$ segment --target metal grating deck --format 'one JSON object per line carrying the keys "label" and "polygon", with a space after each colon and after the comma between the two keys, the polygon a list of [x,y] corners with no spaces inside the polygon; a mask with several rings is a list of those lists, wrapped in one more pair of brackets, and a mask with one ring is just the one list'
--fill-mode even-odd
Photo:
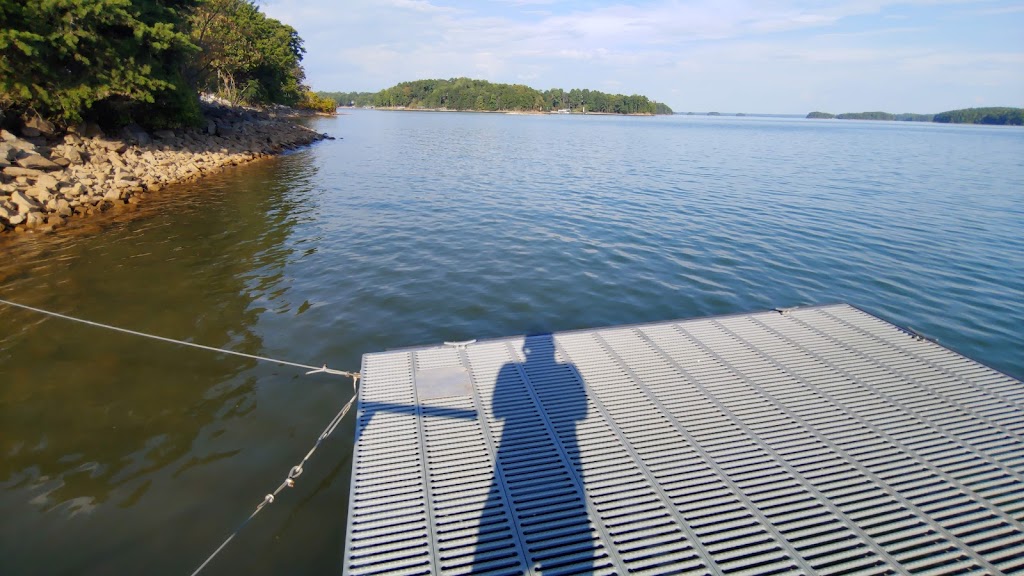
{"label": "metal grating deck", "polygon": [[1024,574],[1024,384],[845,304],[754,314],[504,339],[471,344],[364,355],[344,564],[345,574],[854,574]]}

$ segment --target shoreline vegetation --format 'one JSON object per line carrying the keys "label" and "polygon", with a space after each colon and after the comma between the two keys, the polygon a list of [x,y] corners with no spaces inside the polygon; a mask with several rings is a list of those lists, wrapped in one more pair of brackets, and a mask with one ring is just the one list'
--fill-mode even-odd
{"label": "shoreline vegetation", "polygon": [[329,137],[290,121],[294,116],[336,113],[335,101],[317,96],[306,84],[301,63],[305,48],[295,29],[263,14],[253,0],[67,0],[60,2],[16,2],[4,9],[5,23],[0,32],[0,233],[57,229],[73,218],[131,207],[152,192],[172,184],[191,181],[229,165],[237,165]]}
{"label": "shoreline vegetation", "polygon": [[817,111],[809,113],[805,118],[812,119],[824,119],[898,121],[994,125],[1024,125],[1024,108],[998,107],[989,107],[985,108],[971,108],[954,110],[933,114],[918,114],[908,113],[894,114],[880,111],[855,113],[834,114]]}
{"label": "shoreline vegetation", "polygon": [[374,93],[362,92],[316,92],[317,97],[331,99],[340,107],[369,107],[392,110],[422,110],[441,111],[586,114],[659,115],[673,114],[672,109],[663,103],[654,101],[643,95],[610,94],[590,89],[567,89],[555,88],[543,91],[520,84],[506,84],[466,78],[419,80],[401,83]]}

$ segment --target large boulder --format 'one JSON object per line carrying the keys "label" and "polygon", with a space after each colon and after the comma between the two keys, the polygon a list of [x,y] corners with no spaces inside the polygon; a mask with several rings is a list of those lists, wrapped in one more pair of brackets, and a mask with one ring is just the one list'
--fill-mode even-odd
{"label": "large boulder", "polygon": [[0,146],[10,147],[14,152],[9,153],[9,159],[13,161],[22,156],[27,154],[38,153],[37,146],[33,143],[23,139],[14,139],[0,144]]}
{"label": "large boulder", "polygon": [[15,163],[24,168],[37,170],[50,171],[61,169],[61,166],[50,160],[38,154],[32,154],[17,159]]}
{"label": "large boulder", "polygon": [[0,161],[10,161],[15,160],[18,154],[19,149],[15,147],[9,142],[0,142]]}
{"label": "large boulder", "polygon": [[10,177],[18,177],[22,176],[36,178],[44,174],[44,171],[29,168],[25,168],[18,166],[10,166],[2,169],[3,174]]}
{"label": "large boulder", "polygon": [[80,165],[84,163],[84,160],[80,151],[76,147],[67,146],[63,153],[63,157],[67,159],[70,163],[76,165]]}
{"label": "large boulder", "polygon": [[31,198],[21,191],[16,191],[11,194],[10,200],[18,207],[19,212],[24,213],[34,210],[39,210],[41,207],[38,202]]}
{"label": "large boulder", "polygon": [[[56,132],[53,124],[37,116],[35,116],[25,121],[22,129],[22,133],[30,137],[38,136],[42,135],[47,137],[51,136]],[[26,129],[35,132],[35,134],[26,133]]]}
{"label": "large boulder", "polygon": [[125,139],[140,146],[144,146],[151,143],[152,139],[148,133],[140,126],[136,124],[130,124],[125,126],[122,132]]}
{"label": "large boulder", "polygon": [[89,138],[100,138],[105,135],[103,131],[98,124],[92,122],[84,123],[83,130],[79,135]]}
{"label": "large boulder", "polygon": [[50,191],[56,191],[59,186],[59,181],[53,176],[49,174],[42,174],[44,175],[38,176],[35,183],[37,187],[40,187]]}
{"label": "large boulder", "polygon": [[120,154],[127,150],[128,146],[125,142],[118,140],[113,140],[98,138],[93,141],[94,143],[103,148],[116,154]]}

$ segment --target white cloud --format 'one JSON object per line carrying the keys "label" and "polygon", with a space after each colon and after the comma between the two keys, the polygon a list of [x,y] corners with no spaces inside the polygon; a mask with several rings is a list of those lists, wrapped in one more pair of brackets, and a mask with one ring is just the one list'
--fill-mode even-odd
{"label": "white cloud", "polygon": [[[343,8],[316,8],[312,0],[277,0],[263,7],[268,14],[294,25],[307,42],[307,76],[317,88],[375,90],[404,80],[432,77],[474,76],[496,81],[525,82],[538,87],[597,87],[612,77],[624,91],[644,93],[678,107],[788,111],[809,101],[835,102],[832,109],[859,108],[858,98],[886,107],[885,95],[904,94],[890,106],[928,111],[945,98],[973,99],[974,93],[949,83],[954,71],[960,81],[991,87],[994,100],[1001,94],[1024,95],[1024,76],[1019,58],[1024,46],[974,48],[952,42],[930,44],[924,40],[937,35],[914,19],[904,19],[909,25],[896,28],[884,23],[945,3],[926,0],[856,0],[838,3],[813,0],[658,0],[641,5],[614,4],[570,11],[554,3],[509,0],[499,5],[451,8],[441,0],[352,1]],[[525,4],[541,4],[552,13],[535,13]],[[859,26],[844,25],[854,16]]]}

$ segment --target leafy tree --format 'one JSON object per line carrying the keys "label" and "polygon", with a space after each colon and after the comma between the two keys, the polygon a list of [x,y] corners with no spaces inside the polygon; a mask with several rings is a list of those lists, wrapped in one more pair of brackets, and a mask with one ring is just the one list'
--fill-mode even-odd
{"label": "leafy tree", "polygon": [[187,119],[197,113],[177,65],[194,49],[182,27],[187,12],[197,0],[0,0],[0,107],[18,114],[38,114],[64,123],[77,122],[99,102],[124,115],[159,102],[160,112],[169,119]]}
{"label": "leafy tree", "polygon": [[935,115],[934,121],[941,123],[961,123],[1003,125],[1024,125],[1024,109],[1020,108],[994,107],[986,108],[970,108],[944,112]]}
{"label": "leafy tree", "polygon": [[202,0],[190,17],[191,39],[201,50],[189,70],[190,80],[201,90],[213,92],[232,101],[259,104],[296,104],[304,98],[302,56],[305,52],[301,38],[293,28],[263,14],[251,0]]}
{"label": "leafy tree", "polygon": [[897,119],[894,114],[878,111],[873,112],[847,113],[837,115],[836,118],[841,119],[873,120],[885,120],[889,121]]}
{"label": "leafy tree", "polygon": [[302,99],[297,105],[297,107],[324,113],[334,113],[338,105],[334,99],[326,97],[306,89],[302,95]]}
{"label": "leafy tree", "polygon": [[335,101],[337,106],[368,106],[373,105],[373,98],[376,93],[368,92],[321,92],[316,93],[322,97],[329,98]]}
{"label": "leafy tree", "polygon": [[542,92],[523,85],[500,84],[465,78],[455,78],[447,80],[433,79],[405,82],[383,90],[373,96],[372,104],[379,107],[425,108],[459,110],[504,111],[547,111],[568,108],[579,111],[631,114],[672,114],[671,109],[666,105],[650,101],[646,96],[638,95],[627,96],[607,94],[597,91],[573,89],[568,92],[561,89],[553,89]]}

